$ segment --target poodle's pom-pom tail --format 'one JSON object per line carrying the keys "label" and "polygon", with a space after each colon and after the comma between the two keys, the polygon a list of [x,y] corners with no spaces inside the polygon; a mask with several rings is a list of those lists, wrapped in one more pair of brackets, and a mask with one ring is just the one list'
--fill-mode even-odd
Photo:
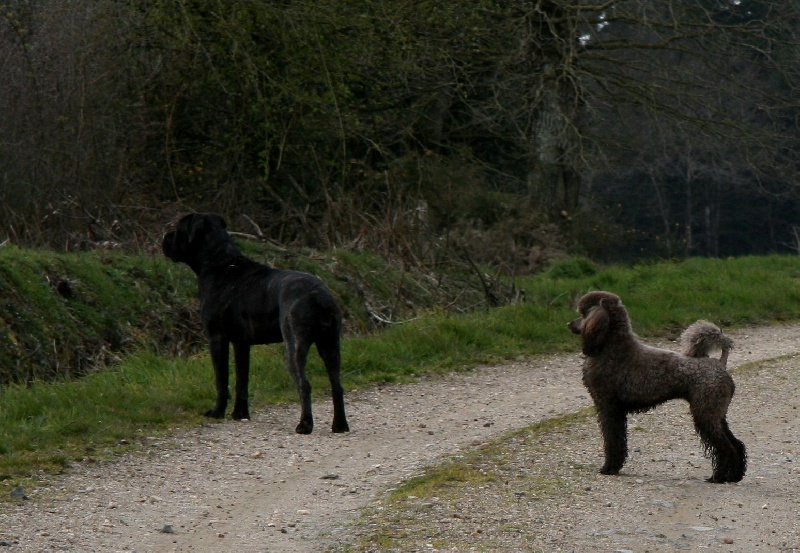
{"label": "poodle's pom-pom tail", "polygon": [[708,357],[710,353],[715,350],[722,350],[722,356],[721,360],[724,366],[726,364],[729,351],[733,348],[733,341],[725,335],[719,327],[708,321],[703,320],[699,320],[685,329],[680,338],[683,354],[689,357]]}

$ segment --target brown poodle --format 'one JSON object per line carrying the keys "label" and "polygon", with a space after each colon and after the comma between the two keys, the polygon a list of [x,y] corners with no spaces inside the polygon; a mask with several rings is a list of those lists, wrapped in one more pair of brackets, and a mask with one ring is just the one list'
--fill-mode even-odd
{"label": "brown poodle", "polygon": [[[632,331],[629,316],[619,297],[608,292],[598,291],[586,294],[579,301],[578,310],[582,317],[568,323],[569,330],[582,336],[582,349],[586,357],[583,369],[583,382],[594,401],[604,441],[605,462],[600,472],[604,474],[618,474],[627,457],[627,441],[626,418],[628,413],[644,412],[671,399],[685,399],[689,404],[695,427],[712,462],[713,474],[707,481],[716,483],[737,482],[744,477],[747,463],[745,445],[732,434],[725,419],[736,386],[725,366],[733,342],[716,326],[706,321],[698,321],[686,329],[681,337],[684,354],[648,346],[639,342]],[[708,354],[715,349],[722,349],[721,359],[708,358]]]}

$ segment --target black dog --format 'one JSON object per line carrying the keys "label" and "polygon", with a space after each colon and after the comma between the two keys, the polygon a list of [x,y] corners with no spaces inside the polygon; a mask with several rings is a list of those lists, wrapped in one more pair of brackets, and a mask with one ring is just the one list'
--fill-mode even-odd
{"label": "black dog", "polygon": [[[633,333],[628,313],[619,297],[607,292],[597,291],[584,295],[577,306],[581,317],[568,323],[569,329],[582,337],[582,350],[586,357],[583,369],[583,381],[594,402],[604,441],[605,462],[600,472],[604,474],[618,474],[627,457],[626,414],[644,412],[671,399],[683,399],[688,402],[696,429],[712,461],[713,473],[708,481],[717,483],[738,482],[745,476],[747,461],[745,445],[732,434],[725,418],[735,390],[734,382],[725,365],[733,342],[715,325],[707,321],[698,321],[686,329],[681,337],[683,354],[643,345]],[[722,349],[721,359],[709,358],[709,352]]]}
{"label": "black dog", "polygon": [[249,419],[248,389],[250,350],[251,345],[285,342],[288,369],[297,386],[301,401],[301,418],[295,432],[308,435],[313,429],[311,387],[305,373],[307,355],[311,345],[315,344],[326,368],[331,385],[334,409],[332,431],[337,433],[349,431],[344,408],[343,389],[340,382],[340,347],[341,313],[331,293],[320,279],[306,273],[276,269],[253,261],[242,254],[229,235],[223,218],[214,214],[189,214],[180,219],[175,231],[165,234],[162,245],[163,253],[173,261],[186,263],[198,276],[202,321],[209,340],[215,375],[217,398],[214,408],[206,412],[207,417],[224,418],[229,394],[229,345],[233,344],[236,375],[233,419]]}

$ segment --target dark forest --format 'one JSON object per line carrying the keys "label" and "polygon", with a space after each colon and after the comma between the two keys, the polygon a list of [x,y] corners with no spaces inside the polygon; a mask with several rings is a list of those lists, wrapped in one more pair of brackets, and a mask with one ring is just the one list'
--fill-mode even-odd
{"label": "dark forest", "polygon": [[800,252],[799,147],[800,3],[747,0],[507,0],[436,1],[418,0],[13,0],[0,3],[0,238],[23,246],[77,249],[97,247],[150,248],[175,215],[192,210],[220,211],[239,232],[286,244],[367,249],[422,265],[452,252],[499,270],[530,273],[565,252],[605,261]]}

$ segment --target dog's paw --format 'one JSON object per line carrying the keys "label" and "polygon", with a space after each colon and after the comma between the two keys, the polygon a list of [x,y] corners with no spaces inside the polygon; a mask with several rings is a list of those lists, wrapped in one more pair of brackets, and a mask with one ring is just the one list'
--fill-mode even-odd
{"label": "dog's paw", "polygon": [[601,474],[606,475],[618,475],[619,473],[619,469],[614,469],[606,467],[604,467],[599,470],[600,475]]}
{"label": "dog's paw", "polygon": [[235,410],[232,414],[232,418],[235,420],[248,420],[251,418],[248,410],[241,411],[237,411]]}
{"label": "dog's paw", "polygon": [[349,426],[347,422],[341,423],[334,422],[333,426],[332,427],[332,432],[335,433],[341,433],[348,432],[350,431]]}
{"label": "dog's paw", "polygon": [[221,419],[224,418],[225,414],[224,409],[220,410],[221,409],[216,409],[211,409],[205,412],[204,416],[211,418]]}
{"label": "dog's paw", "polygon": [[730,477],[726,475],[724,476],[717,475],[713,475],[709,478],[705,482],[718,484],[733,483],[737,482],[741,480],[741,478],[737,480]]}
{"label": "dog's paw", "polygon": [[295,432],[299,434],[311,434],[313,429],[313,422],[302,421],[296,426]]}
{"label": "dog's paw", "polygon": [[246,404],[245,406],[235,406],[232,413],[232,418],[235,420],[250,420],[249,408]]}

